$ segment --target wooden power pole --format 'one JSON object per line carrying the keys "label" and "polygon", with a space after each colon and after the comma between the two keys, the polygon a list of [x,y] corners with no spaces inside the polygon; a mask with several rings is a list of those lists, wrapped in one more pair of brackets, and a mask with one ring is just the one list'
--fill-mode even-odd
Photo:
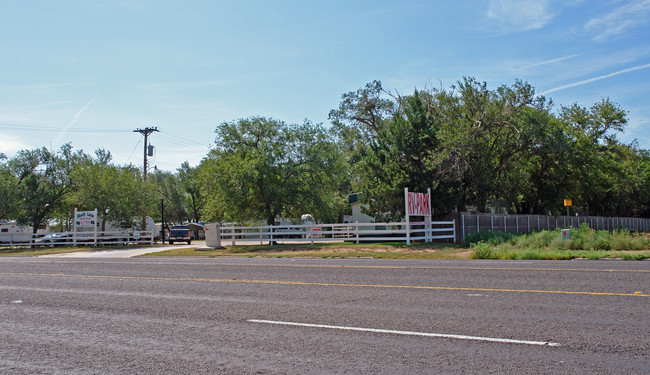
{"label": "wooden power pole", "polygon": [[154,132],[158,132],[158,131],[157,127],[146,127],[148,128],[134,130],[134,132],[136,132],[140,133],[144,135],[144,154],[143,173],[143,177],[146,182],[147,174],[147,168],[148,146],[148,135]]}

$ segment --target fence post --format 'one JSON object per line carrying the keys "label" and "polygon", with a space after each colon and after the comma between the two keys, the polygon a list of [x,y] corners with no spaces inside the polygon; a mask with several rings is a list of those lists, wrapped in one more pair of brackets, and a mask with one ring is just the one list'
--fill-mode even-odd
{"label": "fence post", "polygon": [[518,216],[515,216],[516,220],[516,232],[518,235],[519,231],[519,227]]}
{"label": "fence post", "polygon": [[491,216],[491,230],[494,231],[494,217],[491,213],[490,218]]}
{"label": "fence post", "polygon": [[355,230],[356,244],[359,244],[359,222],[357,221],[355,221],[355,225],[356,229]]}
{"label": "fence post", "polygon": [[531,232],[530,227],[530,215],[527,215],[527,233],[530,233]]}
{"label": "fence post", "polygon": [[456,220],[452,220],[452,229],[454,240],[455,243],[457,237],[456,236]]}
{"label": "fence post", "polygon": [[464,242],[465,236],[465,230],[464,215],[465,214],[461,213],[461,226],[462,226],[461,230],[462,238],[462,242]]}
{"label": "fence post", "polygon": [[309,230],[311,241],[310,240],[312,246],[313,244],[314,246],[314,239],[313,226],[311,226],[310,225]]}
{"label": "fence post", "polygon": [[477,233],[480,232],[480,223],[479,219],[480,217],[478,213],[477,214]]}

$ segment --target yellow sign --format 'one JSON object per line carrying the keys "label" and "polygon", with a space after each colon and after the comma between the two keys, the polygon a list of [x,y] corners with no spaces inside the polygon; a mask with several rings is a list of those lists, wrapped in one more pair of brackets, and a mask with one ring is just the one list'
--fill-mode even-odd
{"label": "yellow sign", "polygon": [[572,206],[572,203],[571,199],[564,199],[564,206]]}

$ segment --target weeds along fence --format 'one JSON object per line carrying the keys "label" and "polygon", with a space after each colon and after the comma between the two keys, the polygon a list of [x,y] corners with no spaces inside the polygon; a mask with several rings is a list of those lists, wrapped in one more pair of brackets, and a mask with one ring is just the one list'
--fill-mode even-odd
{"label": "weeds along fence", "polygon": [[46,235],[38,234],[34,235],[30,234],[12,234],[4,233],[0,234],[0,247],[7,247],[24,246],[35,247],[42,246],[46,247],[63,246],[88,246],[88,247],[145,244],[153,244],[155,236],[154,231],[137,231],[133,232],[113,231],[99,231],[95,232],[72,232],[54,233]]}
{"label": "weeds along fence", "polygon": [[385,242],[389,241],[402,242],[423,241],[427,242],[438,241],[453,241],[457,237],[455,220],[448,221],[423,222],[363,223],[326,224],[306,225],[252,226],[240,226],[232,225],[220,227],[222,243],[241,244],[262,243],[266,242],[275,243],[296,243],[307,242],[313,244],[317,242]]}
{"label": "weeds along fence", "polygon": [[512,233],[530,233],[535,231],[548,230],[554,230],[557,228],[576,228],[583,224],[587,225],[594,230],[601,230],[612,231],[618,229],[627,229],[631,231],[646,231],[650,230],[650,219],[643,218],[608,217],[586,216],[561,216],[529,215],[480,214],[460,213],[458,220],[459,220],[460,236],[459,240],[464,241],[465,235],[471,233],[488,230]]}

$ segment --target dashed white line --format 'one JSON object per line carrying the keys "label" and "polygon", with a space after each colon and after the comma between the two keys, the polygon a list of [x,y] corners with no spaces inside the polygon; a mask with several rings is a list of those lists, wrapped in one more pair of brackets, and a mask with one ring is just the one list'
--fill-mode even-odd
{"label": "dashed white line", "polygon": [[392,334],[403,335],[442,338],[468,340],[492,342],[529,345],[548,346],[560,346],[560,344],[546,341],[536,341],[486,337],[437,333],[394,330],[340,326],[292,322],[277,321],[254,319],[249,319],[248,322],[255,323],[279,325],[305,327],[314,328],[333,329],[349,331]]}

